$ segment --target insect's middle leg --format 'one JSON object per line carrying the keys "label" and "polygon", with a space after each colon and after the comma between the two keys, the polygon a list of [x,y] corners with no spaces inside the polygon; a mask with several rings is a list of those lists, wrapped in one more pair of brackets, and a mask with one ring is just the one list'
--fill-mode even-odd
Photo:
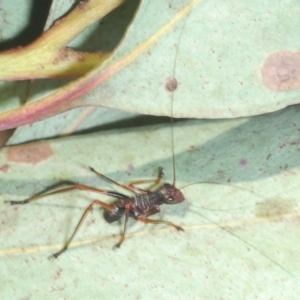
{"label": "insect's middle leg", "polygon": [[[163,168],[160,167],[159,170],[158,175],[156,179],[144,180],[134,181],[129,184],[129,187],[137,190],[143,192],[148,192],[146,191],[154,188],[154,187],[160,183],[162,178],[163,178],[164,173],[163,172]],[[149,186],[147,190],[139,188],[138,189],[135,185],[141,184],[145,184],[146,183],[151,183],[153,184]]]}
{"label": "insect's middle leg", "polygon": [[135,190],[134,189],[130,187],[119,183],[115,181],[101,173],[100,173],[94,169],[94,168],[90,166],[90,170],[99,176],[112,183],[124,189],[132,192],[135,193]]}
{"label": "insect's middle leg", "polygon": [[145,180],[135,181],[131,183],[127,186],[119,183],[113,180],[101,173],[97,172],[94,168],[90,167],[90,170],[99,176],[105,179],[122,188],[132,192],[136,194],[138,192],[136,191],[142,192],[146,192],[146,190],[134,187],[136,186],[134,185],[141,184],[150,182],[154,182],[153,183],[148,189],[151,189],[158,184],[159,184],[163,176],[163,169],[161,168],[159,168],[159,172],[157,178],[154,180]]}
{"label": "insect's middle leg", "polygon": [[100,206],[107,210],[111,211],[116,209],[118,208],[114,205],[110,205],[103,202],[99,200],[94,200],[86,209],[76,227],[73,233],[70,238],[65,244],[63,248],[59,251],[57,253],[53,254],[53,257],[56,258],[66,251],[68,248],[71,242],[75,236],[85,219],[88,214],[88,213],[92,211],[95,205]]}

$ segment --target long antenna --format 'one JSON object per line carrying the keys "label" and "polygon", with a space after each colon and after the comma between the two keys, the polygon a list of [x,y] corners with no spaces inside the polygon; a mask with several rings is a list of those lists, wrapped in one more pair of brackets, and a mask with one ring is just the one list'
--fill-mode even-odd
{"label": "long antenna", "polygon": [[[172,152],[172,156],[173,170],[173,181],[172,185],[175,186],[176,176],[176,166],[175,159],[174,142],[174,127],[173,110],[173,97],[172,98],[172,102],[171,107],[172,105],[171,114],[171,125],[172,129],[171,136]],[[172,94],[173,95],[173,91]]]}
{"label": "long antenna", "polygon": [[[175,161],[174,144],[174,128],[173,109],[173,99],[174,91],[177,87],[177,80],[173,77],[174,78],[169,78],[167,83],[166,85],[166,89],[172,93],[171,96],[171,115],[170,119],[171,125],[171,138],[172,156],[173,174],[173,181],[172,185],[175,186],[176,176],[176,165]],[[174,70],[173,74],[175,71],[175,67],[176,61],[174,64]],[[177,52],[175,57],[176,59],[177,54]]]}
{"label": "long antenna", "polygon": [[173,112],[174,92],[178,87],[178,83],[177,80],[175,76],[176,66],[179,49],[180,42],[186,20],[181,28],[181,29],[176,46],[176,49],[174,58],[173,69],[173,73],[172,77],[168,78],[167,82],[165,86],[167,90],[171,92],[171,137],[172,155],[173,175],[173,181],[172,185],[175,186],[176,178],[176,164],[175,160],[174,141],[174,123]]}

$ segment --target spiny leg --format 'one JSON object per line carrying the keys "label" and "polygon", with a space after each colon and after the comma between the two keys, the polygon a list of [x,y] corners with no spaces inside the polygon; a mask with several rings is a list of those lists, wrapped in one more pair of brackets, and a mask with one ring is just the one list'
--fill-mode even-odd
{"label": "spiny leg", "polygon": [[125,210],[125,216],[124,229],[122,233],[119,241],[114,247],[115,248],[120,248],[121,244],[124,242],[125,238],[129,216],[130,210],[132,206],[132,204],[133,203],[130,202],[126,203]]}
{"label": "spiny leg", "polygon": [[127,198],[127,197],[121,194],[104,190],[102,189],[95,188],[84,185],[78,184],[73,185],[73,186],[62,189],[57,190],[49,193],[34,195],[29,198],[25,200],[17,201],[6,201],[4,202],[9,203],[12,205],[23,205],[37,200],[43,197],[49,196],[74,190],[83,190],[87,191],[96,192],[107,195],[119,198]]}
{"label": "spiny leg", "polygon": [[159,224],[165,224],[173,227],[177,230],[179,231],[183,231],[185,230],[181,227],[171,222],[162,220],[155,220],[141,217],[139,218],[138,219],[138,220],[144,223]]}
{"label": "spiny leg", "polygon": [[165,224],[174,227],[176,230],[183,231],[185,230],[181,227],[171,222],[163,220],[157,220],[149,219],[148,216],[152,215],[160,211],[158,207],[152,207],[152,208],[148,210],[145,214],[139,216],[138,219],[140,221],[144,223],[150,224],[148,223],[155,224]]}
{"label": "spiny leg", "polygon": [[111,179],[103,174],[102,174],[98,172],[93,168],[90,165],[90,170],[99,176],[114,184],[118,186],[134,193],[136,193],[135,190],[125,185],[119,183]]}
{"label": "spiny leg", "polygon": [[94,200],[86,209],[76,227],[73,233],[70,238],[61,250],[54,254],[53,255],[54,258],[56,258],[66,251],[68,248],[71,242],[75,236],[78,231],[80,227],[84,221],[89,212],[92,211],[93,207],[96,205],[100,206],[107,210],[114,210],[118,208],[116,206],[107,204],[99,200]]}
{"label": "spiny leg", "polygon": [[149,188],[152,188],[160,182],[163,176],[163,170],[164,169],[160,168],[159,169],[158,177],[154,180],[145,180],[135,181],[133,182],[128,186],[121,184],[98,172],[93,168],[90,165],[90,170],[99,176],[106,179],[108,181],[109,181],[118,186],[132,192],[136,194],[137,191],[142,192],[146,192],[146,190],[134,187],[134,185],[139,184],[150,182],[154,182],[154,184]]}

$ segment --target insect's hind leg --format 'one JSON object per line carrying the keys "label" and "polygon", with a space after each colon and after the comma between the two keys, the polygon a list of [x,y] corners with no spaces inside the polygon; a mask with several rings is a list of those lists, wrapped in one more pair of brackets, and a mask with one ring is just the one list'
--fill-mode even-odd
{"label": "insect's hind leg", "polygon": [[42,193],[35,195],[32,196],[25,200],[17,201],[5,201],[5,203],[8,203],[12,205],[23,205],[37,200],[44,197],[53,195],[61,193],[68,192],[74,190],[82,190],[87,191],[96,192],[107,195],[116,197],[121,198],[126,197],[123,195],[111,192],[101,189],[90,187],[85,185],[77,184],[73,184],[72,186],[47,193]]}
{"label": "insect's hind leg", "polygon": [[53,257],[56,258],[66,251],[71,243],[75,236],[85,219],[89,212],[91,212],[93,208],[95,205],[100,206],[107,210],[111,211],[117,209],[117,207],[116,206],[107,204],[99,200],[94,200],[86,209],[76,227],[73,233],[62,249],[56,253],[53,254]]}

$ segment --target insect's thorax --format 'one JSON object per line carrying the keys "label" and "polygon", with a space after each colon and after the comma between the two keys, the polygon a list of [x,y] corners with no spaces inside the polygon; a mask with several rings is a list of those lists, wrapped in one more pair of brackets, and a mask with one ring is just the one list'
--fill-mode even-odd
{"label": "insect's thorax", "polygon": [[147,211],[149,207],[163,204],[164,197],[161,191],[162,187],[159,187],[157,190],[153,191],[149,191],[146,193],[141,193],[134,196],[131,200],[133,202],[134,206],[138,207],[143,211]]}

